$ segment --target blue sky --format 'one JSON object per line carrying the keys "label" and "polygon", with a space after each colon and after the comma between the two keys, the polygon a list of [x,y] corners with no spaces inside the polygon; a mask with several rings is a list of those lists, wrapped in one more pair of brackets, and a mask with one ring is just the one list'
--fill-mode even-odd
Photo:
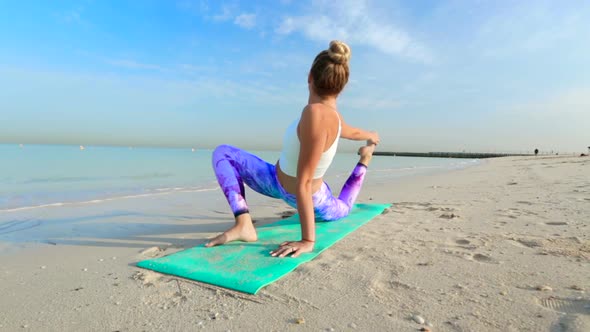
{"label": "blue sky", "polygon": [[[247,148],[279,148],[283,131],[307,103],[307,73],[313,57],[333,39],[345,40],[352,47],[351,80],[339,100],[339,109],[349,124],[378,131],[383,139],[382,150],[453,151],[517,151],[530,150],[581,151],[590,145],[590,3],[586,1],[212,1],[201,0],[155,1],[4,1],[0,2],[0,142],[180,146],[211,147],[225,142]],[[356,145],[344,144],[344,150]]]}

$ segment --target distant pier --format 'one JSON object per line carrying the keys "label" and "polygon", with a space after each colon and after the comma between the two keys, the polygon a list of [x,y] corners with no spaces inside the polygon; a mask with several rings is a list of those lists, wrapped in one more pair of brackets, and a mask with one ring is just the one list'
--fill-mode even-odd
{"label": "distant pier", "polygon": [[455,158],[474,159],[495,158],[499,157],[520,156],[530,156],[533,154],[519,154],[497,153],[481,153],[459,152],[427,152],[423,153],[419,152],[385,152],[375,151],[372,155],[383,156],[393,156],[416,157],[445,158]]}

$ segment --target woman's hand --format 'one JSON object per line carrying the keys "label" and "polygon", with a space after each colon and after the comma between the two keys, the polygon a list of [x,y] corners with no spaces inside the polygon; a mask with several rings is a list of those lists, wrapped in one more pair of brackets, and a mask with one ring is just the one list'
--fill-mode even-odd
{"label": "woman's hand", "polygon": [[373,144],[378,145],[380,143],[380,139],[378,133],[376,132],[370,132],[370,135],[368,140],[366,141],[370,144]]}
{"label": "woman's hand", "polygon": [[312,252],[314,247],[314,243],[307,241],[287,241],[280,244],[278,249],[271,251],[271,256],[276,257],[285,257],[289,255],[294,258],[299,256],[301,253]]}

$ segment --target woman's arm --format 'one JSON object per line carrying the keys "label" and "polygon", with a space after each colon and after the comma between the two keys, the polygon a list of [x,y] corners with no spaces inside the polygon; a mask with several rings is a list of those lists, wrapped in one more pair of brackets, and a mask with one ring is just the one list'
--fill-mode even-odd
{"label": "woman's arm", "polygon": [[309,105],[303,112],[299,125],[299,134],[300,148],[297,175],[297,187],[296,194],[298,211],[300,218],[302,233],[302,240],[309,241],[315,241],[315,220],[313,203],[312,198],[312,184],[314,173],[322,154],[326,141],[326,131],[322,128],[321,117],[321,110]]}
{"label": "woman's arm", "polygon": [[340,137],[351,140],[366,140],[374,144],[378,144],[380,140],[378,134],[375,132],[371,132],[363,130],[358,128],[352,127],[345,123],[341,116],[341,133]]}
{"label": "woman's arm", "polygon": [[285,242],[280,245],[279,249],[271,252],[272,256],[284,257],[291,254],[292,257],[296,257],[303,253],[312,251],[314,247],[315,237],[315,219],[313,202],[312,197],[312,184],[314,173],[322,154],[326,141],[326,133],[322,126],[322,111],[310,105],[304,109],[299,124],[298,131],[300,144],[300,148],[297,173],[297,181],[296,194],[297,208],[301,225],[301,241]]}

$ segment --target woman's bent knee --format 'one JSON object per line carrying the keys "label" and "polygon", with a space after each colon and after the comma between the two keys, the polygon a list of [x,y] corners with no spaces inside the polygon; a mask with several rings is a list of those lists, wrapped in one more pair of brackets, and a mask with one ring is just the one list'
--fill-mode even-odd
{"label": "woman's bent knee", "polygon": [[234,147],[229,145],[223,144],[224,145],[220,145],[215,148],[212,154],[212,161],[215,166],[216,162],[224,159],[230,159],[231,157],[230,151],[237,149]]}
{"label": "woman's bent knee", "polygon": [[230,145],[224,144],[223,144],[216,147],[213,152],[213,155],[224,153],[232,150],[237,148]]}
{"label": "woman's bent knee", "polygon": [[342,202],[338,203],[340,204],[336,204],[328,208],[316,208],[316,218],[320,221],[335,221],[348,216],[351,210],[351,206],[347,205]]}

